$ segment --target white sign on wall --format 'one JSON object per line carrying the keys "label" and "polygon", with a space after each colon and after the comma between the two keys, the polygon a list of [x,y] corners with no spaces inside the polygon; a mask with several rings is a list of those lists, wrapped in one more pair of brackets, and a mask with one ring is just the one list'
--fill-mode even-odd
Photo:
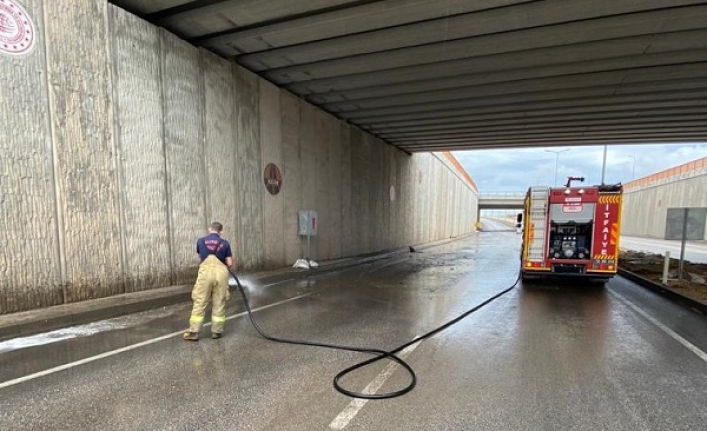
{"label": "white sign on wall", "polygon": [[16,56],[21,56],[30,52],[34,46],[36,33],[33,22],[23,7],[15,0],[0,0],[0,53]]}

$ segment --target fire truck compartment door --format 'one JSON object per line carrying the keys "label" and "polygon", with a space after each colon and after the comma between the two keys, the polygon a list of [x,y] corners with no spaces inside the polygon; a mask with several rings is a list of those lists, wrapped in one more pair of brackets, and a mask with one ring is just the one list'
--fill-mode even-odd
{"label": "fire truck compartment door", "polygon": [[580,223],[587,223],[593,221],[595,210],[595,203],[573,203],[555,204],[551,204],[550,209],[550,218],[552,222],[559,223],[567,223],[571,222]]}

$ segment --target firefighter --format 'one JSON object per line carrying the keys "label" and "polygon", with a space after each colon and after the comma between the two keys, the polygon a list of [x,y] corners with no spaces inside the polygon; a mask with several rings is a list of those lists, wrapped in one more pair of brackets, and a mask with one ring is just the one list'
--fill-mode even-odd
{"label": "firefighter", "polygon": [[211,322],[212,339],[222,338],[226,318],[225,311],[225,304],[230,295],[229,290],[229,269],[234,266],[231,247],[228,241],[222,238],[223,226],[220,222],[213,222],[210,226],[208,235],[197,240],[196,245],[196,250],[201,261],[196,282],[192,291],[193,309],[189,321],[189,330],[182,335],[185,341],[198,341],[199,333],[203,323],[206,308],[211,300],[212,305]]}

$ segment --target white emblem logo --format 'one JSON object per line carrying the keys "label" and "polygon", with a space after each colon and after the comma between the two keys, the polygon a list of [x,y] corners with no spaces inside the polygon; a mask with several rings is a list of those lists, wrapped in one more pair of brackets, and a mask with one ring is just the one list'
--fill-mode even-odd
{"label": "white emblem logo", "polygon": [[35,31],[33,23],[23,7],[18,4],[15,0],[0,0],[0,52],[7,54],[20,56],[26,54],[33,48],[35,41]]}

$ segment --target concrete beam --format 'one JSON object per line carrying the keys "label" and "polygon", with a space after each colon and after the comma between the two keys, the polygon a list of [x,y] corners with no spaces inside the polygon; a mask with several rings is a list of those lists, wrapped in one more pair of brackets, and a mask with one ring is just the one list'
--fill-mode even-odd
{"label": "concrete beam", "polygon": [[510,121],[505,124],[500,124],[493,122],[486,124],[475,122],[471,124],[462,124],[438,127],[431,129],[421,129],[411,130],[403,129],[389,130],[384,133],[380,133],[379,137],[383,139],[411,139],[427,137],[453,136],[458,135],[465,136],[471,134],[475,135],[481,132],[490,132],[497,133],[500,128],[505,132],[517,130],[527,131],[546,130],[557,128],[580,128],[592,126],[623,127],[642,127],[647,124],[655,126],[660,125],[698,125],[704,123],[707,119],[707,108],[699,112],[664,112],[653,115],[639,117],[632,115],[615,118],[584,119],[574,120],[561,120],[554,118],[545,122],[516,122]]}
{"label": "concrete beam", "polygon": [[[551,27],[561,22],[592,21],[603,18],[620,16],[621,27],[630,27],[640,21],[646,34],[660,32],[660,27],[647,26],[641,16],[633,17],[643,12],[663,10],[662,26],[666,24],[664,8],[700,5],[698,0],[629,1],[595,0],[590,4],[583,0],[547,0],[518,5],[508,10],[502,8],[470,14],[451,16],[446,18],[417,22],[411,25],[393,26],[374,32],[366,32],[332,38],[324,38],[308,43],[273,49],[258,53],[239,56],[239,63],[255,71],[329,60],[335,58],[361,56],[369,54],[477,37],[490,34],[509,33],[527,29]],[[597,32],[598,22],[593,22],[590,26]],[[695,23],[694,28],[701,28],[702,24]],[[558,39],[546,34],[556,43]]]}
{"label": "concrete beam", "polygon": [[[667,33],[703,29],[707,20],[707,6],[701,5],[668,10],[661,10],[616,16],[609,16],[596,20],[583,20],[571,22],[559,21],[549,26],[531,27],[509,32],[497,32],[454,40],[447,38],[439,42],[420,45],[401,46],[393,50],[385,51],[374,49],[362,55],[349,55],[342,51],[336,52],[329,58],[313,61],[301,61],[288,55],[286,64],[267,66],[265,61],[259,69],[265,78],[280,84],[373,72],[469,58],[477,58],[496,54],[525,51],[551,47],[585,43],[596,41],[609,41],[638,36],[653,36],[659,39],[658,35]],[[254,67],[259,64],[260,58],[254,55],[238,57],[238,61],[246,67]],[[327,41],[333,45],[335,40]]]}
{"label": "concrete beam", "polygon": [[707,49],[707,30],[692,31],[657,35],[649,35],[627,39],[585,43],[455,60],[393,69],[370,73],[346,74],[331,78],[306,80],[284,85],[288,90],[300,95],[325,93],[329,96],[342,95],[375,93],[384,94],[395,94],[408,92],[411,86],[417,91],[438,89],[481,82],[485,83],[604,71],[619,70],[704,61]]}
{"label": "concrete beam", "polygon": [[[245,24],[242,17],[257,18],[258,9],[242,1],[232,1],[225,4],[202,8],[194,13],[176,15],[160,23],[164,25],[172,25],[181,31],[203,35],[211,33],[220,34],[200,38],[200,43],[204,46],[224,49],[233,56],[245,52],[258,52],[327,39],[367,32],[424,21],[437,20],[457,15],[527,3],[534,0],[477,0],[473,2],[461,0],[448,1],[443,8],[439,6],[438,0],[415,0],[363,1],[329,1],[326,8],[315,13],[302,13],[304,8],[311,9],[314,2],[301,2],[296,11],[292,1],[282,4],[289,7],[289,19],[252,28],[231,27],[231,31],[224,32],[222,28],[217,27],[187,28],[188,19],[198,22],[218,24],[218,18],[235,20],[241,25]],[[270,0],[268,9],[279,9],[271,6]]]}
{"label": "concrete beam", "polygon": [[358,98],[356,94],[336,95],[316,95],[306,98],[311,102],[337,112],[356,109],[406,105],[412,103],[437,102],[471,97],[538,92],[538,88],[545,91],[554,90],[581,89],[596,87],[611,87],[614,92],[608,92],[607,95],[615,93],[617,88],[637,83],[655,82],[686,79],[703,79],[707,65],[707,61],[688,64],[643,68],[624,71],[615,71],[579,74],[544,78],[522,79],[506,82],[485,83],[481,82],[469,85],[462,83],[456,88],[422,91],[418,92],[412,88],[408,93],[391,95],[381,94]]}
{"label": "concrete beam", "polygon": [[605,116],[610,117],[629,114],[644,115],[660,112],[685,112],[707,106],[707,91],[690,94],[695,97],[682,100],[660,100],[638,103],[607,103],[594,106],[577,106],[580,102],[566,103],[564,108],[546,108],[540,104],[494,107],[496,109],[473,109],[451,110],[439,114],[414,116],[410,114],[403,119],[395,121],[386,121],[384,117],[378,121],[370,120],[367,124],[367,130],[386,130],[424,128],[435,126],[442,127],[470,121],[493,120],[500,124],[505,121],[514,123],[544,118],[564,119]]}
{"label": "concrete beam", "polygon": [[560,147],[569,146],[612,145],[672,143],[677,141],[683,143],[703,143],[707,138],[706,133],[696,134],[686,133],[681,135],[655,136],[631,136],[619,138],[615,137],[608,139],[604,137],[576,138],[546,139],[504,140],[479,140],[451,145],[445,142],[407,145],[393,145],[397,148],[410,153],[420,153],[440,151],[453,147],[457,150],[484,149],[550,147],[556,146]]}
{"label": "concrete beam", "polygon": [[667,102],[693,104],[707,92],[707,82],[702,79],[675,81],[667,83],[656,83],[623,88],[622,94],[606,95],[605,89],[594,88],[577,91],[539,92],[516,95],[462,99],[447,102],[364,110],[337,113],[340,118],[373,126],[391,121],[414,122],[424,119],[443,119],[458,115],[475,114],[532,113],[544,110],[583,109],[600,109],[633,104],[641,104]]}

